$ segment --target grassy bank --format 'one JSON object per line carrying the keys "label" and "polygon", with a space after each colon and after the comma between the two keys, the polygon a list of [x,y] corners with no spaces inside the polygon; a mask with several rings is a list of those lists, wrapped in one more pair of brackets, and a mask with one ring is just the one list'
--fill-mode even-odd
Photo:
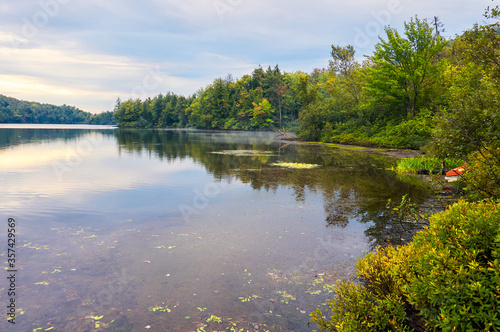
{"label": "grassy bank", "polygon": [[422,157],[404,158],[399,160],[394,170],[399,173],[417,173],[419,169],[437,170],[441,170],[442,168],[441,162],[444,161],[446,169],[452,169],[463,165],[464,163],[463,159],[453,158],[447,158],[441,159],[433,157],[423,156]]}

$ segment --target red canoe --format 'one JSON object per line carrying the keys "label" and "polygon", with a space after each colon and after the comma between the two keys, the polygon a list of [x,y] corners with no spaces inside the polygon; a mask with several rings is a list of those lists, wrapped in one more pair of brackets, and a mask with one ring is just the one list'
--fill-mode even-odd
{"label": "red canoe", "polygon": [[453,181],[455,181],[464,173],[466,165],[465,164],[461,166],[453,169],[447,172],[446,173],[446,178],[444,178],[450,182]]}

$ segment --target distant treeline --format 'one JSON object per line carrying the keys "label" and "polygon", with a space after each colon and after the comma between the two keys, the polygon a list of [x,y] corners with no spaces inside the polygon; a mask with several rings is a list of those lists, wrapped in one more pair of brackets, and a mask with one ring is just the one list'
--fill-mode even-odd
{"label": "distant treeline", "polygon": [[[444,128],[449,124],[456,126],[460,123],[470,125],[474,123],[463,119],[476,117],[469,115],[460,117],[458,110],[475,110],[482,107],[484,111],[478,115],[482,120],[477,122],[491,127],[485,131],[495,130],[496,118],[487,118],[498,112],[493,94],[498,85],[500,27],[499,23],[482,26],[477,25],[452,39],[442,37],[442,24],[436,16],[431,20],[415,17],[406,23],[402,32],[387,26],[372,54],[360,61],[352,45],[332,45],[330,62],[323,69],[314,69],[311,73],[299,72],[289,73],[281,71],[278,65],[264,69],[260,66],[249,75],[234,79],[230,74],[223,78],[218,78],[188,98],[169,93],[144,100],[117,101],[114,114],[120,127],[188,127],[208,129],[229,129],[260,130],[283,128],[295,131],[302,140],[409,148],[419,148],[434,140],[441,152],[450,152],[449,147],[440,146],[442,140],[450,131]],[[498,13],[493,10],[486,17],[499,18]],[[447,125],[443,119],[450,119]]]}
{"label": "distant treeline", "polygon": [[254,130],[271,129],[285,126],[289,127],[296,123],[301,106],[300,97],[296,93],[302,76],[307,77],[306,73],[283,73],[276,64],[274,68],[268,67],[266,71],[261,67],[254,70],[251,75],[246,75],[236,81],[230,74],[224,78],[218,78],[205,88],[201,89],[190,97],[179,96],[173,93],[161,94],[152,99],[140,100],[117,101],[114,113],[120,127],[191,127],[209,129],[231,129]]}
{"label": "distant treeline", "polygon": [[86,112],[72,106],[62,105],[64,106],[58,106],[47,104],[43,104],[36,102],[23,101],[10,97],[0,95],[0,123],[28,123],[51,124],[88,124],[107,125],[118,124],[112,112],[106,112],[99,114],[94,114]]}

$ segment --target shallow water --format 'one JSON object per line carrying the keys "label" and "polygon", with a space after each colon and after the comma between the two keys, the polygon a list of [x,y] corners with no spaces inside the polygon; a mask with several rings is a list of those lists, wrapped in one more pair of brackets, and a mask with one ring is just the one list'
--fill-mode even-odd
{"label": "shallow water", "polygon": [[[400,234],[386,207],[388,198],[397,201],[406,193],[417,203],[429,196],[426,190],[400,181],[389,169],[395,161],[382,155],[340,150],[330,147],[296,145],[280,141],[274,133],[218,132],[186,130],[123,130],[107,127],[81,126],[29,126],[0,125],[0,205],[2,257],[7,267],[7,219],[16,219],[16,325],[8,324],[5,313],[0,328],[18,331],[198,331],[266,331],[312,331],[315,327],[309,324],[309,313],[332,297],[334,288],[330,285],[354,272],[356,259],[377,245],[397,241]],[[310,169],[290,169],[271,165],[277,162],[304,163],[321,165]],[[6,277],[2,277],[0,298],[4,309],[10,299]]]}

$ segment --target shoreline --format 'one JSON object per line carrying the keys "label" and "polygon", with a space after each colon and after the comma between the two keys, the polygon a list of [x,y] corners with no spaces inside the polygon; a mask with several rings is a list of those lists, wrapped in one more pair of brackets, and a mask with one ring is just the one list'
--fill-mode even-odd
{"label": "shoreline", "polygon": [[337,143],[328,143],[307,141],[303,141],[299,139],[291,138],[282,138],[282,140],[291,143],[304,145],[321,146],[325,146],[354,151],[373,153],[379,153],[399,159],[406,158],[423,156],[423,154],[416,150],[405,149],[376,147],[368,147],[360,145]]}

